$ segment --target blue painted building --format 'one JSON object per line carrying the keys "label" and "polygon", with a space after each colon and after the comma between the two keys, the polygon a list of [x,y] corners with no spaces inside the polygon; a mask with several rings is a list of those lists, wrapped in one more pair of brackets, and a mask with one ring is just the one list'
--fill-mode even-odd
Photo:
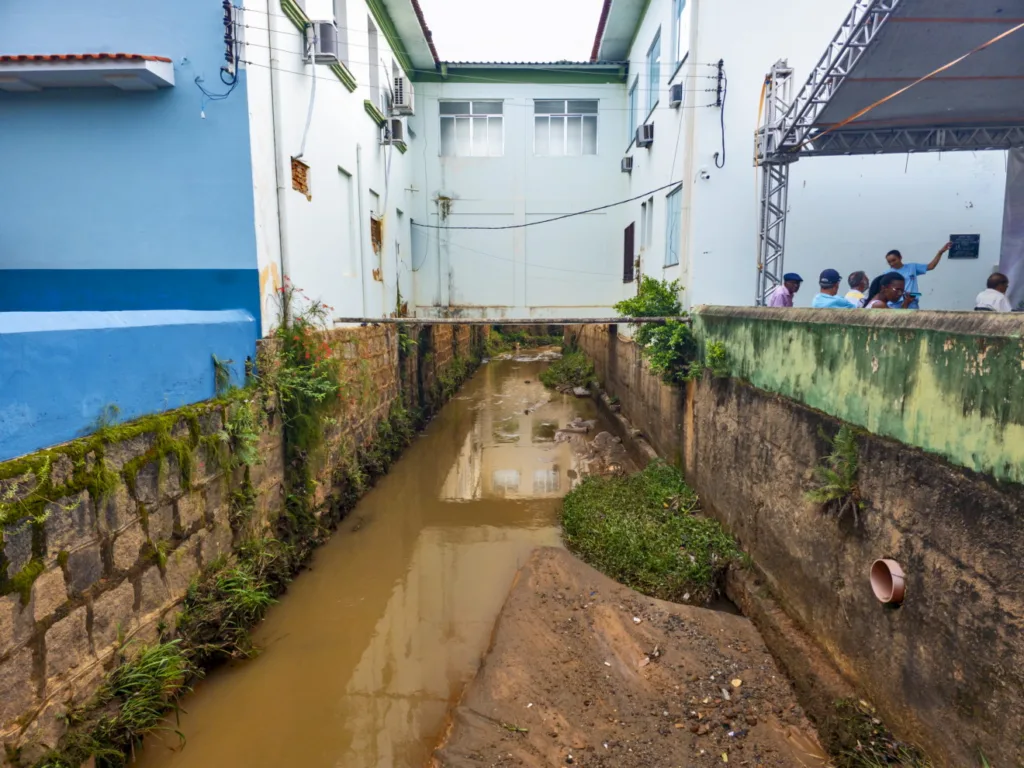
{"label": "blue painted building", "polygon": [[235,376],[241,378],[245,358],[254,356],[260,313],[245,72],[221,73],[235,46],[230,39],[234,27],[221,3],[209,0],[91,0],[35,0],[0,4],[0,350],[0,460],[77,437],[112,403],[125,419],[209,398],[215,393],[212,355],[233,362]]}

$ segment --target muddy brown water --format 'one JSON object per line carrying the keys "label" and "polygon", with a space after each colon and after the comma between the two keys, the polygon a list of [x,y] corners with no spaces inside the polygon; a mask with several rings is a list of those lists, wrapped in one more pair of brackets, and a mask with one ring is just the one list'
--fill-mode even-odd
{"label": "muddy brown water", "polygon": [[599,429],[609,429],[590,400],[549,392],[536,379],[547,363],[506,360],[485,364],[351,513],[254,633],[263,652],[254,659],[215,670],[181,703],[185,712],[176,726],[186,738],[184,747],[170,734],[148,740],[135,765],[144,768],[250,768],[287,766],[355,768],[419,768],[425,764],[442,729],[446,713],[476,671],[516,571],[537,545],[559,545],[558,500],[568,490],[573,463],[568,443],[553,441],[555,430],[577,416],[598,420]]}

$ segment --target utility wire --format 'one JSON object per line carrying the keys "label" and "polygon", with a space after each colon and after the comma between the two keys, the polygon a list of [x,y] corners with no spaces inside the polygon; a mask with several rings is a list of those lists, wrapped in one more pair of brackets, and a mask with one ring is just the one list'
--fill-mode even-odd
{"label": "utility wire", "polygon": [[507,230],[518,229],[550,223],[561,220],[604,210],[615,207],[647,197],[659,191],[680,185],[681,181],[675,181],[633,197],[604,205],[533,222],[519,224],[496,226],[452,226],[423,224],[416,222],[415,226],[427,229],[450,230]]}
{"label": "utility wire", "polygon": [[[418,93],[415,100],[423,101],[503,101],[503,106],[512,106],[517,109],[534,109],[534,104],[526,104],[495,98],[456,98],[422,95]],[[298,77],[313,77],[309,73],[292,71],[281,67],[275,67],[245,58],[240,58],[239,61],[248,67],[259,67],[265,70],[274,70]],[[708,104],[696,104],[684,106],[676,106],[675,110],[701,110],[711,108],[718,105],[715,102]],[[607,112],[630,112],[628,106],[603,106],[598,113]],[[713,88],[686,91],[688,93],[715,93]],[[341,81],[331,77],[327,82],[343,85]],[[542,101],[551,100],[558,101],[563,99],[538,99]],[[580,85],[569,85],[570,88],[580,88]],[[471,117],[469,116],[450,116],[454,117]],[[498,117],[496,114],[489,117]],[[578,99],[584,101],[589,99]]]}

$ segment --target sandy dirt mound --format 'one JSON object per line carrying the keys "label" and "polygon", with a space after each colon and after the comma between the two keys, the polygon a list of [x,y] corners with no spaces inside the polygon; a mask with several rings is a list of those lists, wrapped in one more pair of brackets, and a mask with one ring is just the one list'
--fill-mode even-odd
{"label": "sandy dirt mound", "polygon": [[470,766],[599,766],[609,768],[655,768],[659,766],[825,766],[812,726],[798,707],[786,678],[781,674],[749,620],[739,616],[647,598],[607,578],[560,548],[537,549],[519,574],[496,624],[492,647],[452,715],[448,730],[432,761],[435,768]]}

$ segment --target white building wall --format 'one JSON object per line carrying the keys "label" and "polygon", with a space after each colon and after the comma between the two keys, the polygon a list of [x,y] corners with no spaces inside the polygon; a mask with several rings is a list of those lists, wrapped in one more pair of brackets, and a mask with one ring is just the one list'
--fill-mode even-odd
{"label": "white building wall", "polygon": [[[359,86],[351,93],[326,65],[305,64],[302,57],[303,39],[295,25],[284,15],[279,0],[245,0],[247,31],[245,54],[248,84],[258,257],[265,334],[278,322],[279,309],[275,292],[285,272],[310,301],[320,301],[334,307],[333,316],[383,316],[395,310],[399,287],[404,298],[411,296],[409,213],[417,202],[410,183],[413,148],[406,155],[380,144],[380,130],[363,106],[370,97],[367,22],[370,12],[363,0],[336,0],[347,3],[348,66]],[[313,106],[302,160],[310,166],[310,199],[292,188],[291,158],[300,154],[311,98]],[[393,56],[384,35],[377,33],[378,52],[388,69],[380,64],[380,83],[383,88],[390,81]],[[312,19],[334,19],[334,4],[329,0],[305,0],[305,10]],[[384,218],[383,250],[377,255],[370,246],[370,210]],[[282,270],[281,230],[284,234],[285,264]],[[278,116],[276,134],[274,124],[275,100]]]}
{"label": "white building wall", "polygon": [[[413,150],[415,185],[423,190],[415,221],[445,229],[420,229],[416,236],[416,314],[431,314],[441,306],[475,316],[546,317],[605,314],[622,293],[622,243],[615,209],[536,226],[506,230],[457,230],[452,227],[520,225],[621,200],[629,182],[619,167],[625,133],[624,92],[620,84],[443,83],[416,83],[417,116],[411,123],[418,136]],[[470,100],[474,99],[503,100],[504,149],[501,157],[440,157],[439,100]],[[598,99],[598,154],[567,157],[536,156],[534,152],[534,99]],[[439,215],[438,197],[451,198],[450,213],[442,220]]]}
{"label": "white building wall", "polygon": [[[969,261],[943,261],[936,271],[920,279],[922,307],[934,309],[972,309],[974,299],[998,261],[1005,175],[1005,152],[981,152],[803,159],[792,166],[785,268],[802,274],[806,282],[795,304],[807,307],[816,289],[818,273],[831,266],[844,275],[862,268],[872,277],[888,270],[883,256],[889,249],[899,248],[907,261],[929,261],[953,233],[981,233],[982,258]],[[720,149],[721,136],[718,109],[696,110],[690,184],[688,302],[692,304],[752,304],[755,291],[758,200],[752,158],[754,132],[763,77],[775,60],[786,57],[795,70],[794,92],[801,87],[851,7],[851,0],[786,0],[785,9],[768,12],[759,0],[732,0],[728,3],[694,0],[696,20],[691,52],[698,62],[725,61],[729,87],[725,114],[727,163],[724,170],[714,168],[712,154]],[[670,0],[653,0],[648,14],[670,5]],[[706,169],[711,177],[702,181],[700,169]]]}

